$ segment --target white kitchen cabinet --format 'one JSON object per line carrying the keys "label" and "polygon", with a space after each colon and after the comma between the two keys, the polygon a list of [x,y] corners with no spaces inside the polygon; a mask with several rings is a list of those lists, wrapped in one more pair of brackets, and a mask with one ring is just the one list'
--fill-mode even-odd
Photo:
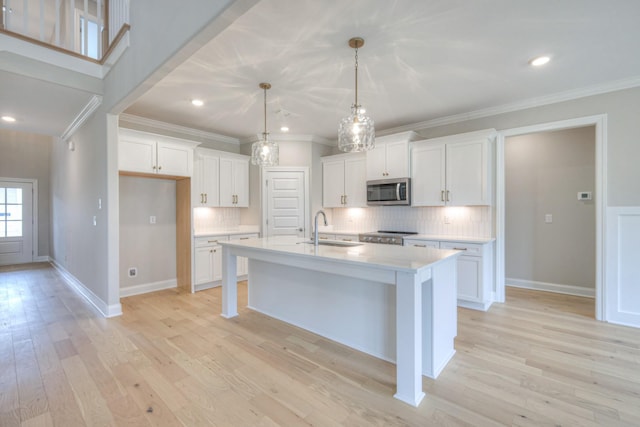
{"label": "white kitchen cabinet", "polygon": [[120,128],[119,136],[118,157],[119,170],[125,172],[168,176],[191,177],[193,173],[193,156],[194,148],[198,143],[149,133]]}
{"label": "white kitchen cabinet", "polygon": [[220,191],[219,195],[221,207],[249,207],[249,156],[239,155],[233,156],[221,155],[219,162],[220,174],[219,172]]}
{"label": "white kitchen cabinet", "polygon": [[215,207],[220,206],[220,202],[219,193],[220,189],[219,176],[219,164],[220,158],[216,155],[207,154],[204,150],[200,152],[197,149],[194,164],[194,175],[192,181],[192,203],[194,207]]}
{"label": "white kitchen cabinet", "polygon": [[456,241],[439,241],[420,239],[404,239],[404,246],[410,246],[464,251],[458,258],[457,265],[457,294],[458,306],[485,311],[489,308],[493,300],[492,294],[493,280],[493,242],[481,243],[472,243]]}
{"label": "white kitchen cabinet", "polygon": [[200,237],[195,239],[194,248],[194,276],[193,281],[194,283],[193,290],[201,290],[215,286],[215,282],[220,282],[222,278],[222,248],[219,244],[219,241],[224,241],[228,240],[228,236],[217,236],[215,237]]}
{"label": "white kitchen cabinet", "polygon": [[413,142],[411,150],[412,190],[412,206],[451,206],[492,205],[492,149],[495,136],[495,129],[481,131],[429,140]]}
{"label": "white kitchen cabinet", "polygon": [[362,154],[345,154],[341,155],[322,157],[323,174],[323,206],[327,208],[342,207],[366,207],[366,157]]}
{"label": "white kitchen cabinet", "polygon": [[416,139],[419,136],[414,132],[405,132],[376,138],[374,149],[366,152],[367,166],[366,180],[375,180],[399,178],[406,178],[410,176],[409,146],[409,142]]}

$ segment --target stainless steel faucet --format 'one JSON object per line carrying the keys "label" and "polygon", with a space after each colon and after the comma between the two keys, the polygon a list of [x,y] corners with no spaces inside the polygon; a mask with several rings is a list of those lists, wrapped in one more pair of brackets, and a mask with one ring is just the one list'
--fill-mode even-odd
{"label": "stainless steel faucet", "polygon": [[319,243],[318,234],[318,217],[321,213],[324,219],[324,225],[326,226],[328,225],[325,212],[323,210],[319,210],[316,214],[315,216],[314,223],[314,244],[316,247]]}

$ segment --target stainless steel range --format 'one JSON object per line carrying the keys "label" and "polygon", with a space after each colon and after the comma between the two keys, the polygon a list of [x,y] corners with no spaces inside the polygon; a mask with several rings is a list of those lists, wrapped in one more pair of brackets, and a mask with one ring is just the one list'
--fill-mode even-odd
{"label": "stainless steel range", "polygon": [[359,234],[359,242],[373,243],[388,244],[399,245],[403,245],[403,238],[418,234],[417,232],[396,231],[384,230],[378,230],[380,231]]}

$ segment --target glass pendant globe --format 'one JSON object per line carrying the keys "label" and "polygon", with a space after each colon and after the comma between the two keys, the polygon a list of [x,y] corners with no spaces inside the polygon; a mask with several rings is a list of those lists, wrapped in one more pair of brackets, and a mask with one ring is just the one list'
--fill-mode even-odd
{"label": "glass pendant globe", "polygon": [[263,139],[252,144],[252,153],[251,158],[252,164],[262,166],[277,166],[279,163],[279,148],[277,144],[270,141],[267,134],[263,134]]}
{"label": "glass pendant globe", "polygon": [[341,151],[348,152],[356,152],[367,151],[373,149],[375,145],[375,131],[373,119],[365,115],[361,106],[353,104],[351,108],[351,115],[342,119],[339,124],[338,135],[338,146]]}

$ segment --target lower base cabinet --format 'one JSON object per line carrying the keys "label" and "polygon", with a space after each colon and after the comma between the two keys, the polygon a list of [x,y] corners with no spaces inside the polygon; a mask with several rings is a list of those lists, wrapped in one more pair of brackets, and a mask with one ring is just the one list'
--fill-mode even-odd
{"label": "lower base cabinet", "polygon": [[[192,290],[197,291],[219,286],[222,280],[222,248],[219,241],[242,240],[259,237],[258,233],[249,233],[251,234],[233,235],[226,235],[211,237],[199,237],[195,239],[194,246],[194,274]],[[237,275],[239,279],[244,279],[248,273],[248,260],[243,257],[237,257]]]}
{"label": "lower base cabinet", "polygon": [[405,246],[411,246],[465,251],[458,257],[457,268],[457,292],[458,306],[485,311],[490,307],[493,301],[493,242],[481,244],[477,243],[468,243],[445,241],[430,241],[418,239],[405,239]]}

